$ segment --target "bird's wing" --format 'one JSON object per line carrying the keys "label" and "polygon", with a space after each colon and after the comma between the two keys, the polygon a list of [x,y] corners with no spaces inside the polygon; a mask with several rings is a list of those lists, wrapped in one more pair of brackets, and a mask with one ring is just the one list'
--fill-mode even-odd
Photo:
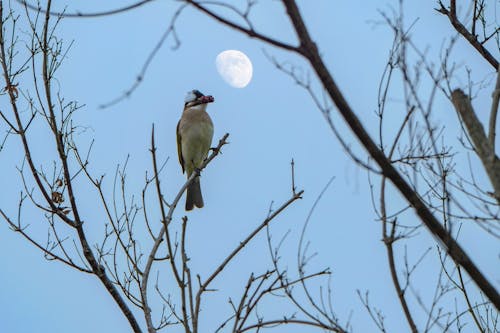
{"label": "bird's wing", "polygon": [[180,125],[180,120],[177,126],[176,132],[177,136],[177,145],[179,162],[181,165],[183,173],[185,172],[184,165],[184,160],[182,155],[182,151],[181,138],[179,129]]}

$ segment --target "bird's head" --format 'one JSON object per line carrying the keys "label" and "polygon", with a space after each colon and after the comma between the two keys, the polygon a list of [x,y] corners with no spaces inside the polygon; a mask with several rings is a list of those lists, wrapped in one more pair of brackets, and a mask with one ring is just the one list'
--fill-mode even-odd
{"label": "bird's head", "polygon": [[207,95],[207,96],[202,94],[199,90],[192,90],[187,93],[185,100],[185,108],[194,106],[202,104],[206,104],[209,103],[214,102],[214,100],[213,96]]}

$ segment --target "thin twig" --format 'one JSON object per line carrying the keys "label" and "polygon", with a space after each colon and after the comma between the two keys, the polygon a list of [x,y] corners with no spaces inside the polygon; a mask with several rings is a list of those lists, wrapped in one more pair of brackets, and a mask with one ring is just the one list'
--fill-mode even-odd
{"label": "thin twig", "polygon": [[[67,13],[64,11],[61,12],[49,11],[49,15],[57,17],[72,18],[93,18],[113,15],[126,12],[137,8],[148,3],[155,1],[156,0],[143,0],[137,2],[130,5],[115,9],[100,12],[88,13],[77,12],[73,13]],[[25,0],[15,0],[19,3],[34,11],[40,12],[46,14],[47,12],[39,6],[37,6],[30,4]]]}
{"label": "thin twig", "polygon": [[57,260],[82,272],[92,274],[93,272],[83,267],[77,265],[73,262],[65,259],[50,251],[45,247],[40,244],[31,237],[25,232],[23,228],[21,228],[17,225],[4,213],[2,209],[0,209],[0,214],[4,219],[11,227],[13,231],[18,232],[26,239],[32,244],[39,249],[46,255],[51,259]]}

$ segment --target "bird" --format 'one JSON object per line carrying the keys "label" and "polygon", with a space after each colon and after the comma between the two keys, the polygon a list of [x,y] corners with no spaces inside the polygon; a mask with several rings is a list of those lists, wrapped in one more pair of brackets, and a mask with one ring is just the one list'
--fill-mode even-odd
{"label": "bird", "polygon": [[[214,130],[212,121],[206,110],[208,103],[214,102],[213,96],[203,94],[198,90],[193,90],[188,92],[185,98],[184,110],[178,123],[176,132],[177,136],[177,144],[179,161],[183,172],[187,174],[188,180],[196,169],[200,168],[207,156],[211,146]],[[186,195],[185,210],[190,211],[195,207],[202,208],[204,203],[201,191],[199,175],[196,177],[187,188]]]}

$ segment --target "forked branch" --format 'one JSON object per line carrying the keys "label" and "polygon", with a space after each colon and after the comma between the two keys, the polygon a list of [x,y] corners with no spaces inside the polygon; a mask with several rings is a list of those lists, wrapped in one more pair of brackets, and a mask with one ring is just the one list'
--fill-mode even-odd
{"label": "forked branch", "polygon": [[[448,17],[450,22],[457,32],[461,34],[496,70],[500,66],[498,61],[478,39],[476,34],[474,34],[467,29],[457,17],[456,8],[456,0],[450,0],[450,5],[448,9],[440,0],[439,2],[440,8],[435,9],[440,13]],[[474,16],[473,20],[474,22],[478,19]]]}

